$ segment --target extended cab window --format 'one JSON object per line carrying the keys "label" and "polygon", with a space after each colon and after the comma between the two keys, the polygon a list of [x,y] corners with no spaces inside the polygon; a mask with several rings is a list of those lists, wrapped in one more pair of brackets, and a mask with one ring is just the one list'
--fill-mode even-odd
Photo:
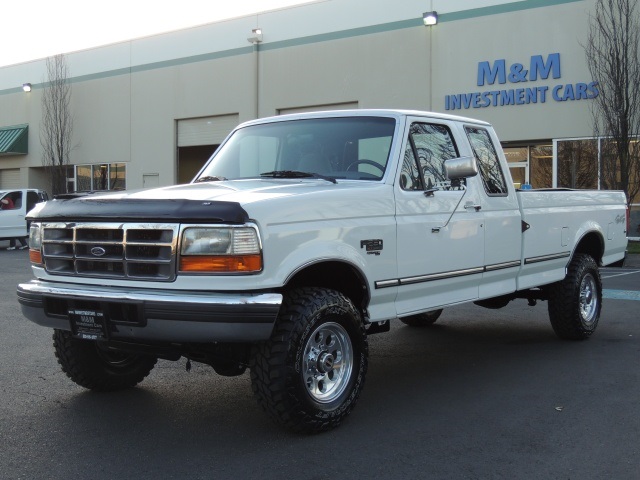
{"label": "extended cab window", "polygon": [[506,183],[495,148],[491,140],[489,133],[486,129],[474,127],[465,127],[466,132],[472,148],[481,176],[485,190],[488,195],[508,195]]}
{"label": "extended cab window", "polygon": [[464,180],[454,185],[447,179],[444,166],[445,161],[459,156],[457,149],[448,127],[442,125],[422,123],[412,123],[404,155],[400,181],[400,187],[405,190],[421,190],[435,188],[446,190],[454,188],[464,188]]}

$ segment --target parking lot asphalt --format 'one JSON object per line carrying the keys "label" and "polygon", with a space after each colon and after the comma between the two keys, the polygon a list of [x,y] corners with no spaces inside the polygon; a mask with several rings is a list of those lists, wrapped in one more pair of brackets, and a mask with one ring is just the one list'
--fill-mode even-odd
{"label": "parking lot asphalt", "polygon": [[370,363],[366,386],[356,409],[339,429],[320,435],[293,435],[276,427],[262,413],[252,397],[248,375],[230,378],[220,377],[205,365],[195,364],[188,374],[184,362],[161,361],[144,383],[126,392],[98,394],[77,387],[58,368],[51,344],[51,332],[22,318],[15,294],[16,285],[31,278],[26,251],[0,251],[0,264],[3,276],[0,290],[0,478],[15,479],[241,479],[303,478],[308,479],[431,479],[636,479],[640,468],[640,371],[640,324],[637,313],[640,298],[615,298],[615,292],[640,292],[640,268],[602,268],[605,295],[599,329],[588,341],[572,342],[557,340],[549,324],[545,301],[532,308],[520,300],[498,311],[467,305],[447,309],[433,328],[414,329],[395,322],[390,333],[370,336]]}
{"label": "parking lot asphalt", "polygon": [[640,268],[640,254],[632,254],[627,256],[625,260],[624,265],[625,267],[634,268]]}

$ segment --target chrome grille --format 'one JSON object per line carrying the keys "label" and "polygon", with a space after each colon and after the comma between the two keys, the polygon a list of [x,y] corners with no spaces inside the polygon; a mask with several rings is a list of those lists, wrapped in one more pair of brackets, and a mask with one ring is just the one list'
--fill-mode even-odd
{"label": "chrome grille", "polygon": [[52,274],[105,278],[118,278],[135,280],[170,281],[175,278],[175,255],[179,226],[163,224],[135,224],[81,223],[63,224],[44,224],[42,247],[45,269]]}

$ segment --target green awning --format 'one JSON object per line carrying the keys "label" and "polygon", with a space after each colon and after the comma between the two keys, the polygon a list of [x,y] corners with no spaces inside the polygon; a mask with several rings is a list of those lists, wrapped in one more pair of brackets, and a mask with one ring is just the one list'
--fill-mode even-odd
{"label": "green awning", "polygon": [[17,126],[4,127],[0,127],[0,156],[15,155],[22,155],[28,153],[28,125],[15,125]]}

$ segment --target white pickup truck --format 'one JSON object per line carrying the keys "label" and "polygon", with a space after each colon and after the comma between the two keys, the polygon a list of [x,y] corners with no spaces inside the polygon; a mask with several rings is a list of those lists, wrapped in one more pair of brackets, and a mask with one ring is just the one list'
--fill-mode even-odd
{"label": "white pickup truck", "polygon": [[149,374],[158,358],[204,362],[223,375],[239,375],[248,367],[256,400],[276,422],[296,431],[323,431],[337,426],[352,410],[364,385],[368,361],[367,335],[389,330],[389,322],[398,318],[410,327],[433,324],[443,308],[465,302],[498,309],[514,299],[546,300],[552,328],[563,339],[585,339],[595,331],[600,315],[602,295],[599,267],[623,260],[626,247],[626,198],[621,191],[515,190],[496,134],[487,122],[416,111],[358,110],[294,115],[252,121],[236,127],[191,184],[133,192],[71,196],[50,201],[31,212],[30,258],[36,279],[18,286],[17,293],[25,317],[54,330],[54,350],[63,370],[76,383],[93,390],[114,390],[134,386]]}
{"label": "white pickup truck", "polygon": [[34,189],[18,189],[16,190],[0,190],[0,240],[8,240],[18,238],[24,238],[28,236],[28,231],[26,217],[27,213],[38,203],[48,200],[48,196],[45,191]]}

